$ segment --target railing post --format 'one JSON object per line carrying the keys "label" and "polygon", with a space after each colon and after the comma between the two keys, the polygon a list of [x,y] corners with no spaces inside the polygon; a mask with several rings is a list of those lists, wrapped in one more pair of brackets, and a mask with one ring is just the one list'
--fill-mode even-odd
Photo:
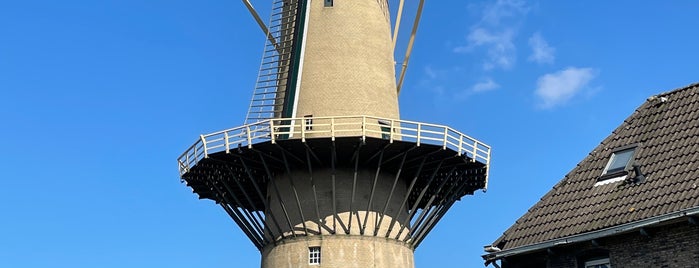
{"label": "railing post", "polygon": [[[489,166],[490,162],[491,151],[489,147],[486,154],[487,159],[486,160],[486,164],[485,185],[483,189],[483,191],[486,191],[488,186],[489,179],[490,165]],[[475,158],[474,156],[474,160],[475,162]]]}
{"label": "railing post", "polygon": [[331,119],[331,140],[334,141],[335,141],[335,119],[333,116]]}
{"label": "railing post", "polygon": [[301,119],[301,141],[304,142],[305,142],[305,138],[306,122],[306,117],[302,118],[304,119]]}
{"label": "railing post", "polygon": [[229,154],[230,152],[230,147],[229,140],[228,131],[225,131],[224,134],[224,139],[226,151],[226,154]]}
{"label": "railing post", "polygon": [[181,160],[178,159],[178,167],[180,175],[181,178],[183,174],[187,172],[186,169],[185,165],[184,164]]}
{"label": "railing post", "polygon": [[458,148],[457,155],[460,156],[462,155],[463,143],[463,139],[464,135],[462,134],[460,134],[459,137],[459,143]]}
{"label": "railing post", "polygon": [[200,138],[203,144],[204,154],[204,158],[208,158],[208,154],[206,141],[203,135],[200,135]]}
{"label": "railing post", "polygon": [[361,125],[362,131],[362,141],[365,142],[366,140],[366,116],[362,116],[362,127]]}
{"label": "railing post", "polygon": [[476,141],[474,141],[473,156],[472,162],[476,162],[478,150],[478,142]]}
{"label": "railing post", "polygon": [[420,143],[421,135],[421,127],[422,123],[418,123],[417,126],[417,143],[416,141],[417,146],[420,146],[421,142]]}
{"label": "railing post", "polygon": [[392,143],[393,143],[394,138],[393,135],[394,124],[395,120],[393,119],[391,119],[391,123],[389,131],[389,142]]}
{"label": "railing post", "polygon": [[276,135],[274,131],[274,123],[273,119],[270,119],[270,124],[269,124],[270,129],[270,133],[271,143],[274,144],[276,143],[275,135]]}
{"label": "railing post", "polygon": [[250,126],[248,125],[246,125],[246,129],[247,143],[248,143],[247,146],[249,149],[252,148],[252,142],[250,130]]}
{"label": "railing post", "polygon": [[193,147],[194,148],[193,153],[194,151],[193,157],[194,163],[195,165],[198,160],[197,157],[198,154],[196,142]]}
{"label": "railing post", "polygon": [[448,132],[448,128],[446,127],[444,127],[444,131],[443,144],[443,149],[446,150],[447,146]]}

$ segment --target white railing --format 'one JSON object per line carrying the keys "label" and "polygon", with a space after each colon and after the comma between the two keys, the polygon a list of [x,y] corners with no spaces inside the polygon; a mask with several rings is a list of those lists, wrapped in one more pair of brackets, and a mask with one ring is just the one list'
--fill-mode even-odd
{"label": "white railing", "polygon": [[184,175],[192,167],[210,154],[245,147],[251,148],[255,144],[270,141],[274,143],[278,140],[300,139],[303,143],[308,138],[329,138],[356,136],[366,141],[366,137],[374,137],[386,139],[390,141],[414,142],[418,147],[422,144],[438,145],[445,149],[452,149],[459,155],[465,155],[489,167],[491,149],[488,145],[449,127],[445,126],[418,122],[367,116],[339,116],[335,117],[315,117],[271,119],[203,135],[178,158],[180,175]]}

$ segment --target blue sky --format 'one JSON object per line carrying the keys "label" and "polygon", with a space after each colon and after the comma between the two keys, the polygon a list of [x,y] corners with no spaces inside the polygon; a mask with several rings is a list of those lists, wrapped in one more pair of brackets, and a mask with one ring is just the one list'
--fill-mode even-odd
{"label": "blue sky", "polygon": [[[0,147],[1,186],[0,190],[0,267],[258,267],[260,255],[228,216],[210,201],[199,200],[179,181],[175,159],[201,134],[236,126],[243,123],[265,38],[240,1],[207,0],[203,1],[162,0],[66,1],[25,0],[0,2]],[[489,189],[458,201],[416,251],[416,267],[482,267],[482,246],[492,242],[649,96],[699,81],[696,14],[699,4],[692,1],[539,1],[499,0],[495,1],[427,1],[400,101],[402,119],[449,125],[493,146]],[[264,14],[270,1],[251,1]],[[415,10],[415,0],[406,11]],[[404,32],[400,44],[406,44]]]}

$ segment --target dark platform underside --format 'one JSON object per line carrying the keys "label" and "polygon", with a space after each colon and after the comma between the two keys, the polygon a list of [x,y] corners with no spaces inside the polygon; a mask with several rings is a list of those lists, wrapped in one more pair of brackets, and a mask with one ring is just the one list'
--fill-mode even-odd
{"label": "dark platform underside", "polygon": [[419,146],[412,142],[392,141],[368,137],[364,143],[359,137],[340,137],[333,142],[330,138],[309,138],[304,142],[298,139],[278,140],[275,145],[270,142],[256,144],[251,148],[243,147],[213,154],[203,159],[181,177],[201,199],[210,199],[220,203],[224,201],[223,195],[229,195],[249,201],[237,203],[239,207],[252,211],[264,211],[264,199],[270,178],[284,173],[288,170],[345,169],[358,169],[375,171],[380,167],[381,174],[395,175],[400,171],[399,179],[404,181],[406,185],[414,184],[408,196],[408,207],[412,207],[417,203],[417,208],[425,209],[431,199],[441,199],[460,198],[486,186],[486,165],[475,161],[463,155],[459,156],[452,150],[433,145],[423,144]]}

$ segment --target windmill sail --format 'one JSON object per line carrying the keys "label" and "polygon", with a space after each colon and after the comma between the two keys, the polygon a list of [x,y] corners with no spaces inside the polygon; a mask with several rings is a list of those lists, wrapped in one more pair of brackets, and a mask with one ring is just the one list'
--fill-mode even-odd
{"label": "windmill sail", "polygon": [[245,124],[249,124],[264,120],[275,118],[286,118],[293,117],[294,103],[300,62],[305,8],[306,0],[274,0],[272,6],[269,25],[269,37],[266,42],[261,64],[245,122]]}

